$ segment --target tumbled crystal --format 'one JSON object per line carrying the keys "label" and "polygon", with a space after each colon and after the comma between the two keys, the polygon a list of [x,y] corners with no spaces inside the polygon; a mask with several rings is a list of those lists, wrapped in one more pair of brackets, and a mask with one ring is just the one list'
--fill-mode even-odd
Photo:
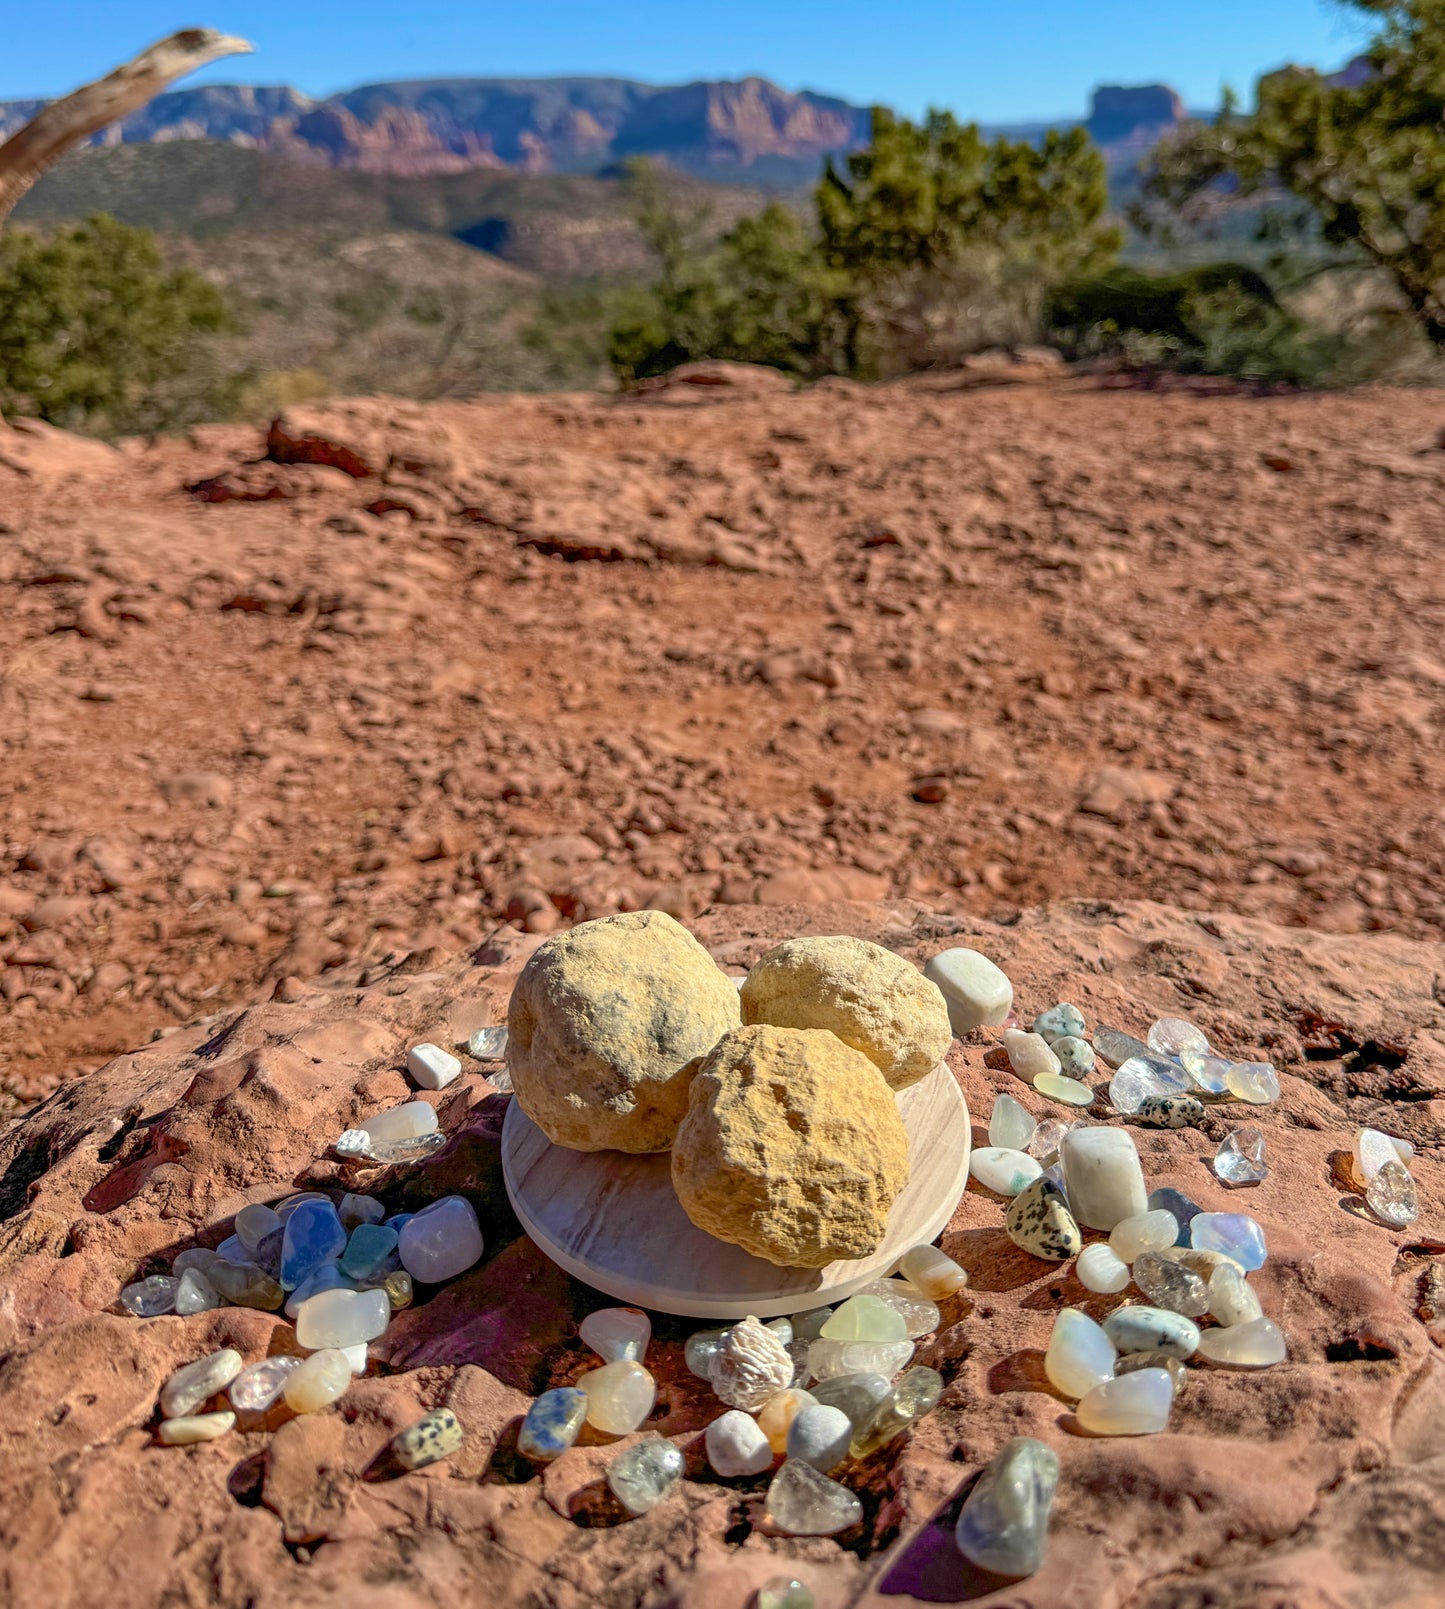
{"label": "tumbled crystal", "polygon": [[1178,1232],[1178,1222],[1171,1213],[1163,1209],[1152,1209],[1120,1221],[1110,1233],[1109,1245],[1123,1262],[1132,1264],[1141,1253],[1149,1251],[1161,1251],[1176,1244]]}
{"label": "tumbled crystal", "polygon": [[248,1253],[254,1254],[263,1240],[282,1226],[282,1219],[271,1207],[260,1204],[249,1204],[237,1213],[234,1222],[234,1233]]}
{"label": "tumbled crystal", "polygon": [[294,1320],[302,1304],[311,1297],[324,1291],[341,1289],[348,1290],[357,1288],[343,1273],[339,1263],[328,1263],[316,1268],[292,1291],[287,1294],[284,1310],[287,1316]]}
{"label": "tumbled crystal", "polygon": [[863,1373],[880,1373],[891,1379],[910,1361],[915,1350],[914,1342],[907,1340],[880,1343],[839,1341],[820,1337],[809,1345],[808,1368],[814,1379],[821,1381],[844,1375]]}
{"label": "tumbled crystal", "polygon": [[815,1609],[815,1599],[810,1589],[794,1577],[781,1576],[772,1578],[756,1591],[754,1609]]}
{"label": "tumbled crystal", "polygon": [[337,1208],[340,1220],[349,1233],[362,1224],[380,1224],[386,1216],[385,1206],[381,1201],[369,1196],[348,1192],[342,1196]]}
{"label": "tumbled crystal", "polygon": [[208,1276],[213,1287],[224,1303],[267,1311],[279,1311],[285,1294],[277,1280],[255,1265],[218,1260],[210,1269]]}
{"label": "tumbled crystal", "polygon": [[1401,1155],[1391,1137],[1373,1128],[1364,1127],[1357,1132],[1353,1144],[1353,1171],[1360,1184],[1365,1187],[1375,1177],[1381,1166],[1390,1161],[1407,1163],[1408,1159]]}
{"label": "tumbled crystal", "polygon": [[1049,1175],[1042,1175],[1012,1199],[1004,1215],[1005,1231],[1013,1242],[1032,1255],[1045,1260],[1063,1261],[1079,1253],[1082,1243],[1079,1227],[1069,1211],[1062,1190]]}
{"label": "tumbled crystal", "polygon": [[1127,1288],[1131,1277],[1130,1268],[1104,1241],[1086,1246],[1078,1256],[1075,1265],[1075,1273],[1085,1288],[1097,1293],[1110,1294],[1120,1292]]}
{"label": "tumbled crystal", "polygon": [[1017,1579],[1036,1573],[1042,1564],[1048,1524],[1059,1475],[1059,1461],[1052,1449],[1032,1437],[1019,1437],[1010,1441],[980,1476],[965,1501],[956,1523],[955,1538],[961,1554],[977,1567],[997,1575]]}
{"label": "tumbled crystal", "polygon": [[1116,1378],[1145,1369],[1164,1369],[1171,1378],[1176,1399],[1186,1390],[1188,1382],[1188,1370],[1178,1358],[1162,1351],[1143,1351],[1133,1353],[1121,1354],[1116,1363]]}
{"label": "tumbled crystal", "polygon": [[817,1338],[833,1311],[832,1307],[819,1307],[792,1314],[790,1320],[795,1341],[810,1341]]}
{"label": "tumbled crystal", "polygon": [[158,1428],[157,1437],[163,1446],[189,1445],[218,1438],[231,1430],[236,1423],[236,1415],[228,1410],[200,1415],[177,1417],[163,1421]]}
{"label": "tumbled crystal", "polygon": [[1100,1382],[1112,1378],[1117,1349],[1102,1328],[1086,1314],[1075,1308],[1063,1308],[1056,1315],[1044,1358],[1044,1370],[1050,1381],[1061,1394],[1077,1400]]}
{"label": "tumbled crystal", "polygon": [[349,1386],[353,1377],[351,1366],[345,1352],[339,1349],[329,1348],[314,1352],[301,1366],[288,1375],[283,1385],[283,1393],[288,1406],[297,1414],[316,1412],[341,1396]]}
{"label": "tumbled crystal", "polygon": [[1248,1272],[1263,1267],[1267,1254],[1264,1230],[1255,1220],[1243,1214],[1200,1212],[1190,1225],[1192,1246],[1197,1249],[1219,1252],[1231,1258]]}
{"label": "tumbled crystal", "polygon": [[1067,1003],[1061,1003],[1050,1008],[1035,1018],[1031,1026],[1033,1032],[1051,1043],[1060,1038],[1082,1036],[1086,1030],[1085,1019],[1077,1007]]}
{"label": "tumbled crystal", "polygon": [[791,1344],[794,1338],[791,1321],[788,1317],[777,1317],[764,1321],[764,1327],[776,1335],[785,1347]]}
{"label": "tumbled crystal", "polygon": [[887,1343],[902,1341],[907,1337],[907,1324],[901,1312],[877,1296],[856,1294],[840,1305],[819,1331],[821,1339],[834,1342]]}
{"label": "tumbled crystal", "polygon": [[836,1407],[815,1402],[801,1409],[792,1419],[788,1431],[785,1450],[788,1458],[808,1463],[825,1474],[837,1467],[848,1455],[853,1426],[846,1414]]}
{"label": "tumbled crystal", "polygon": [[942,1302],[965,1287],[968,1282],[968,1274],[956,1261],[931,1244],[912,1247],[899,1261],[899,1273],[927,1298],[935,1302]]}
{"label": "tumbled crystal", "polygon": [[367,1342],[358,1342],[338,1349],[346,1356],[353,1377],[361,1377],[368,1373],[370,1362],[369,1347]]}
{"label": "tumbled crystal", "polygon": [[373,1150],[381,1144],[418,1138],[437,1131],[438,1121],[435,1109],[424,1101],[415,1100],[381,1112],[363,1121],[359,1126],[368,1134]]}
{"label": "tumbled crystal", "polygon": [[244,1367],[241,1353],[226,1347],[177,1370],[162,1388],[159,1399],[162,1416],[167,1419],[181,1418],[192,1414],[211,1398],[225,1389]]}
{"label": "tumbled crystal", "polygon": [[1226,1079],[1228,1092],[1237,1098],[1253,1104],[1268,1104],[1279,1099],[1280,1087],[1276,1070],[1271,1063],[1236,1063],[1231,1066]]}
{"label": "tumbled crystal", "polygon": [[1251,1322],[1263,1315],[1259,1297],[1249,1285],[1243,1271],[1236,1264],[1226,1261],[1214,1269],[1208,1281],[1209,1312],[1221,1326],[1232,1327]]}
{"label": "tumbled crystal", "polygon": [[1072,1036],[1054,1039],[1050,1045],[1060,1062],[1063,1075],[1079,1080],[1096,1069],[1096,1058],[1092,1046],[1083,1038]]}
{"label": "tumbled crystal", "polygon": [[294,1289],[309,1274],[322,1264],[339,1260],[346,1247],[348,1237],[334,1206],[328,1201],[303,1203],[286,1219],[280,1281],[284,1289]]}
{"label": "tumbled crystal", "polygon": [[1189,1269],[1155,1252],[1145,1252],[1136,1259],[1131,1270],[1134,1282],[1153,1305],[1193,1318],[1204,1315],[1208,1310],[1207,1288],[1204,1279]]}
{"label": "tumbled crystal", "polygon": [[1417,1219],[1419,1215],[1418,1194],[1412,1176],[1399,1160],[1390,1160],[1381,1165],[1366,1189],[1365,1198],[1370,1210],[1380,1222],[1391,1228],[1403,1228]]}
{"label": "tumbled crystal", "polygon": [[474,1059],[486,1061],[505,1059],[508,1046],[508,1028],[503,1025],[479,1028],[472,1033],[466,1042],[466,1049]]}
{"label": "tumbled crystal", "polygon": [[1060,1153],[1070,1213],[1081,1226],[1110,1231],[1123,1219],[1145,1211],[1147,1196],[1138,1151],[1130,1134],[1121,1128],[1099,1126],[1071,1130],[1064,1138]]}
{"label": "tumbled crystal", "polygon": [[385,1332],[391,1316],[390,1302],[383,1290],[360,1291],[336,1289],[314,1295],[300,1305],[295,1322],[297,1342],[304,1349],[313,1351],[331,1348],[345,1348],[368,1342],[379,1337]]}
{"label": "tumbled crystal", "polygon": [[524,1419],[518,1435],[518,1449],[521,1455],[535,1462],[550,1462],[574,1445],[587,1418],[590,1398],[585,1391],[568,1387],[547,1390],[535,1399]]}
{"label": "tumbled crystal", "polygon": [[225,1238],[217,1247],[217,1256],[222,1259],[234,1262],[256,1262],[256,1258],[239,1236],[233,1234]]}
{"label": "tumbled crystal", "polygon": [[339,1265],[343,1274],[356,1281],[370,1280],[394,1266],[398,1242],[398,1235],[396,1229],[376,1223],[360,1223],[352,1230]]}
{"label": "tumbled crystal", "polygon": [[634,1515],[644,1514],[661,1502],[675,1487],[683,1474],[684,1460],[682,1453],[673,1443],[658,1436],[651,1436],[626,1448],[614,1458],[607,1471],[607,1485],[620,1504]]}
{"label": "tumbled crystal", "polygon": [[1234,1064],[1226,1058],[1186,1053],[1180,1060],[1191,1077],[1193,1090],[1197,1093],[1216,1097],[1228,1094],[1228,1075]]}
{"label": "tumbled crystal", "polygon": [[636,1361],[624,1359],[603,1365],[580,1376],[575,1385],[588,1397],[587,1422],[594,1428],[610,1435],[624,1435],[638,1428],[650,1414],[656,1401],[656,1383],[649,1371]]}
{"label": "tumbled crystal", "polygon": [[1059,1075],[1039,1074],[1033,1079],[1033,1087],[1046,1098],[1081,1108],[1093,1103],[1094,1093],[1088,1086],[1075,1079]]}
{"label": "tumbled crystal", "polygon": [[776,1452],[758,1421],[742,1410],[733,1409],[726,1412],[708,1426],[704,1436],[704,1445],[709,1464],[713,1471],[722,1478],[734,1478],[759,1474],[770,1468]]}
{"label": "tumbled crystal", "polygon": [[281,1397],[287,1380],[305,1361],[301,1357],[283,1354],[266,1358],[241,1370],[228,1386],[228,1397],[233,1408],[242,1413],[253,1415],[265,1414]]}
{"label": "tumbled crystal", "polygon": [[448,1196],[435,1201],[409,1219],[400,1232],[398,1249],[402,1265],[415,1281],[435,1284],[452,1278],[474,1265],[483,1253],[483,1239],[474,1208],[465,1197]]}
{"label": "tumbled crystal", "polygon": [[[710,1368],[712,1360],[721,1354],[725,1347],[728,1331],[724,1329],[710,1329],[695,1332],[685,1341],[684,1356],[687,1367],[695,1375],[705,1380],[710,1380]],[[826,1313],[832,1310],[821,1310]]]}
{"label": "tumbled crystal", "polygon": [[1147,1098],[1177,1096],[1187,1093],[1191,1085],[1190,1075],[1179,1065],[1155,1055],[1127,1059],[1115,1072],[1109,1086],[1110,1100],[1116,1110],[1125,1115],[1135,1114]]}
{"label": "tumbled crystal", "polygon": [[393,1311],[399,1311],[411,1305],[414,1294],[412,1277],[404,1270],[399,1269],[388,1273],[382,1284],[390,1302]]}
{"label": "tumbled crystal", "polygon": [[1036,1127],[1035,1119],[1014,1097],[1006,1093],[1001,1093],[996,1096],[990,1117],[988,1133],[990,1146],[998,1148],[1025,1151],[1033,1137]]}
{"label": "tumbled crystal", "polygon": [[423,1468],[450,1456],[461,1448],[464,1439],[462,1428],[454,1412],[442,1406],[433,1410],[395,1436],[391,1444],[392,1457],[399,1466],[408,1470]]}
{"label": "tumbled crystal", "polygon": [[876,1279],[854,1294],[874,1296],[899,1313],[904,1319],[906,1337],[916,1339],[932,1332],[939,1326],[941,1315],[938,1306],[923,1295],[905,1279]]}
{"label": "tumbled crystal", "polygon": [[177,1314],[186,1315],[216,1309],[220,1304],[220,1297],[205,1275],[195,1268],[189,1268],[181,1274],[175,1295],[175,1310]]}
{"label": "tumbled crystal", "polygon": [[867,1420],[853,1430],[848,1450],[854,1459],[864,1459],[891,1442],[934,1409],[940,1400],[944,1387],[942,1376],[935,1369],[916,1365],[904,1373],[887,1398],[882,1401]]}
{"label": "tumbled crystal", "polygon": [[139,1317],[153,1317],[173,1312],[180,1281],[175,1276],[153,1275],[126,1286],[120,1293],[119,1304],[129,1312]]}
{"label": "tumbled crystal", "polygon": [[370,1148],[370,1157],[377,1162],[386,1165],[398,1165],[424,1161],[448,1144],[446,1135],[436,1130],[428,1133],[413,1137],[373,1142]]}
{"label": "tumbled crystal", "polygon": [[981,1184],[997,1193],[1012,1198],[1039,1177],[1042,1170],[1039,1162],[1022,1151],[987,1146],[974,1148],[969,1157],[969,1173]]}
{"label": "tumbled crystal", "polygon": [[834,1535],[860,1523],[863,1516],[862,1503],[852,1491],[801,1461],[787,1460],[774,1477],[767,1491],[763,1515],[764,1524],[773,1532],[797,1536]]}
{"label": "tumbled crystal", "polygon": [[1220,1144],[1213,1160],[1213,1170],[1220,1179],[1230,1184],[1239,1185],[1259,1183],[1267,1176],[1268,1170],[1265,1160],[1265,1140],[1261,1131],[1253,1127],[1241,1127],[1230,1132]]}
{"label": "tumbled crystal", "polygon": [[1260,1317],[1238,1325],[1207,1330],[1202,1333],[1198,1350],[1200,1355],[1217,1364],[1243,1368],[1258,1368],[1271,1366],[1285,1360],[1287,1354],[1284,1338],[1278,1327],[1268,1318]]}
{"label": "tumbled crystal", "polygon": [[1166,1017],[1158,1020],[1151,1025],[1147,1035],[1147,1043],[1152,1052],[1165,1057],[1178,1057],[1187,1051],[1202,1055],[1207,1053],[1209,1049],[1207,1037],[1196,1025],[1184,1019]]}
{"label": "tumbled crystal", "polygon": [[1029,1153],[1046,1166],[1056,1157],[1063,1138],[1073,1125],[1051,1117],[1045,1117],[1039,1120],[1033,1137],[1028,1148]]}
{"label": "tumbled crystal", "polygon": [[886,1377],[876,1373],[862,1373],[854,1375],[838,1376],[816,1383],[812,1390],[813,1400],[840,1409],[848,1417],[855,1430],[869,1419],[878,1405],[891,1395],[892,1388]]}
{"label": "tumbled crystal", "polygon": [[1202,1126],[1205,1116],[1204,1104],[1192,1096],[1184,1095],[1156,1096],[1144,1097],[1133,1115],[1137,1123],[1147,1126],[1176,1129]]}
{"label": "tumbled crystal", "polygon": [[1175,1241],[1176,1245],[1189,1245],[1189,1227],[1194,1217],[1202,1210],[1199,1205],[1173,1187],[1163,1187],[1150,1193],[1147,1199],[1147,1210],[1166,1210],[1172,1214],[1179,1226]]}
{"label": "tumbled crystal", "polygon": [[1003,1035],[1003,1044],[1012,1069],[1020,1078],[1031,1082],[1040,1074],[1059,1075],[1061,1062],[1041,1035],[1016,1029],[1006,1029]]}
{"label": "tumbled crystal", "polygon": [[193,1269],[205,1276],[210,1268],[218,1259],[220,1255],[215,1251],[207,1248],[193,1247],[180,1252],[174,1260],[172,1267],[173,1275],[180,1276]]}
{"label": "tumbled crystal", "polygon": [[1184,1360],[1193,1355],[1200,1342],[1200,1329],[1190,1318],[1170,1310],[1131,1304],[1118,1308],[1104,1320],[1103,1331],[1121,1354],[1156,1351]]}
{"label": "tumbled crystal", "polygon": [[308,1191],[295,1194],[276,1203],[274,1209],[283,1226],[293,1212],[305,1203],[316,1202],[330,1203],[331,1197],[323,1192],[315,1191]]}
{"label": "tumbled crystal", "polygon": [[407,1055],[407,1071],[418,1088],[435,1091],[447,1088],[461,1073],[461,1062],[448,1051],[431,1042],[422,1042],[410,1048]]}
{"label": "tumbled crystal", "polygon": [[1159,1433],[1167,1427],[1174,1396],[1173,1380],[1169,1372],[1162,1368],[1137,1370],[1115,1377],[1093,1388],[1077,1403],[1076,1414],[1080,1426],[1094,1435],[1138,1435]]}
{"label": "tumbled crystal", "polygon": [[626,1359],[640,1362],[644,1359],[651,1337],[651,1324],[646,1314],[635,1308],[618,1307],[598,1310],[586,1316],[579,1326],[580,1337],[605,1363]]}
{"label": "tumbled crystal", "polygon": [[1111,1027],[1102,1024],[1096,1027],[1093,1037],[1093,1044],[1096,1054],[1113,1067],[1117,1068],[1132,1058],[1146,1057],[1150,1054],[1148,1046],[1138,1038]]}
{"label": "tumbled crystal", "polygon": [[775,1392],[758,1410],[756,1421],[773,1453],[780,1455],[786,1451],[788,1430],[794,1418],[806,1408],[814,1405],[818,1399],[809,1391],[794,1386]]}

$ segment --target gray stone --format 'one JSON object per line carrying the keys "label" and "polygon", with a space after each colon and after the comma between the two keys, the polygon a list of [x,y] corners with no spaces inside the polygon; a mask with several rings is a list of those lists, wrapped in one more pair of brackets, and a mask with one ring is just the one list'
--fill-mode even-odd
{"label": "gray stone", "polygon": [[1036,1573],[1043,1561],[1048,1523],[1059,1477],[1059,1459],[1050,1447],[1032,1438],[1020,1437],[1010,1441],[980,1477],[966,1499],[957,1522],[955,1534],[958,1548],[971,1563],[994,1574],[1017,1579]]}

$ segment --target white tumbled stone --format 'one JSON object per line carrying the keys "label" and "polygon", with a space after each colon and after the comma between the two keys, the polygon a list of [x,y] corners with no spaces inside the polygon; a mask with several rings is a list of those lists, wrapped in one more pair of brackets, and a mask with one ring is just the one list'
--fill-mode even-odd
{"label": "white tumbled stone", "polygon": [[767,1436],[754,1418],[743,1411],[734,1409],[725,1413],[707,1427],[704,1439],[708,1462],[714,1473],[724,1478],[756,1475],[769,1469],[775,1457]]}
{"label": "white tumbled stone", "polygon": [[1041,1075],[1058,1076],[1061,1072],[1061,1062],[1042,1035],[1017,1029],[1007,1029],[1003,1036],[1003,1043],[1012,1069],[1020,1077],[1029,1082]]}
{"label": "white tumbled stone", "polygon": [[981,1026],[1002,1024],[1007,1018],[1014,998],[1011,982],[996,964],[976,950],[960,947],[946,950],[929,960],[924,967],[924,975],[938,986],[945,999],[953,1032],[960,1037]]}
{"label": "white tumbled stone", "polygon": [[1166,1428],[1172,1407],[1174,1390],[1172,1375],[1165,1368],[1144,1368],[1106,1381],[1096,1386],[1080,1399],[1075,1412],[1080,1426],[1091,1433],[1102,1435],[1138,1435],[1159,1433]]}
{"label": "white tumbled stone", "polygon": [[1225,1260],[1213,1269],[1208,1281],[1209,1312],[1221,1326],[1231,1328],[1249,1323],[1262,1316],[1262,1309],[1258,1295],[1248,1283],[1244,1271],[1231,1261]]}
{"label": "white tumbled stone", "polygon": [[1130,1268],[1107,1243],[1101,1242],[1086,1246],[1075,1261],[1075,1273],[1087,1290],[1102,1294],[1114,1294],[1127,1289],[1131,1279]]}
{"label": "white tumbled stone", "polygon": [[989,1146],[972,1149],[969,1160],[969,1172],[979,1183],[1001,1195],[1012,1197],[1018,1194],[1042,1173],[1039,1161],[1022,1151]]}
{"label": "white tumbled stone", "polygon": [[409,1218],[401,1228],[397,1248],[402,1266],[413,1279],[426,1283],[436,1283],[453,1278],[477,1262],[483,1253],[483,1239],[474,1208],[465,1197],[448,1195],[434,1202]]}
{"label": "white tumbled stone", "polygon": [[180,1369],[168,1379],[160,1394],[160,1409],[164,1419],[176,1419],[190,1416],[205,1402],[225,1389],[240,1372],[244,1361],[240,1353],[226,1347]]}
{"label": "white tumbled stone", "polygon": [[409,1048],[407,1059],[407,1071],[419,1088],[436,1091],[445,1088],[461,1074],[461,1063],[459,1059],[434,1043],[424,1042]]}
{"label": "white tumbled stone", "polygon": [[1045,1355],[1044,1366],[1049,1380],[1063,1395],[1075,1399],[1081,1398],[1099,1384],[1113,1378],[1117,1349],[1101,1326],[1079,1309],[1065,1308],[1057,1312]]}
{"label": "white tumbled stone", "polygon": [[1109,1244],[1122,1261],[1131,1264],[1141,1253],[1149,1251],[1163,1251],[1175,1245],[1179,1229],[1178,1221],[1173,1214],[1164,1209],[1152,1209],[1129,1217],[1120,1221],[1110,1233]]}
{"label": "white tumbled stone", "polygon": [[164,1445],[173,1446],[188,1445],[215,1439],[229,1432],[236,1424],[236,1414],[230,1411],[219,1411],[206,1414],[185,1416],[164,1420],[158,1428],[157,1438]]}
{"label": "white tumbled stone", "polygon": [[297,1343],[305,1350],[314,1351],[331,1348],[345,1349],[378,1338],[384,1333],[391,1318],[390,1300],[384,1288],[359,1291],[339,1288],[320,1292],[300,1304],[295,1321]]}
{"label": "white tumbled stone", "polygon": [[847,1457],[853,1433],[852,1421],[839,1407],[815,1403],[806,1407],[795,1416],[789,1427],[786,1447],[787,1457],[808,1463],[826,1475]]}
{"label": "white tumbled stone", "polygon": [[1126,1218],[1144,1213],[1147,1209],[1147,1192],[1138,1153],[1132,1138],[1124,1129],[1101,1126],[1071,1129],[1063,1138],[1060,1151],[1065,1187],[1072,1215],[1081,1226],[1110,1231]]}
{"label": "white tumbled stone", "polygon": [[1202,1331],[1198,1354],[1214,1363],[1240,1368],[1258,1368],[1271,1366],[1285,1360],[1287,1354],[1283,1333],[1269,1318],[1260,1317],[1237,1325]]}

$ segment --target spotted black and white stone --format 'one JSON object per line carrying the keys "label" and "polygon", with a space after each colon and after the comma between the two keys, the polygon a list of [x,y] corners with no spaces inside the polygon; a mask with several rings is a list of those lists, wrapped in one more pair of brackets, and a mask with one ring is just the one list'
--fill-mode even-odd
{"label": "spotted black and white stone", "polygon": [[397,1435],[391,1446],[397,1464],[408,1470],[419,1469],[448,1457],[460,1449],[463,1442],[463,1432],[457,1417],[450,1409],[437,1408]]}
{"label": "spotted black and white stone", "polygon": [[1203,1104],[1192,1096],[1156,1096],[1145,1096],[1132,1116],[1135,1122],[1149,1126],[1169,1128],[1200,1127],[1206,1114]]}
{"label": "spotted black and white stone", "polygon": [[1063,1191],[1048,1177],[1042,1175],[1014,1198],[1005,1212],[1005,1228],[1011,1239],[1024,1250],[1044,1260],[1063,1261],[1077,1255],[1082,1248],[1082,1237],[1077,1223],[1070,1212]]}

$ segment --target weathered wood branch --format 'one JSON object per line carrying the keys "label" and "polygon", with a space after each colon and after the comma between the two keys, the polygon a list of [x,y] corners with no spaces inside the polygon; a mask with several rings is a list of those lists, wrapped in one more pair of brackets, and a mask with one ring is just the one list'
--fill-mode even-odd
{"label": "weathered wood branch", "polygon": [[208,29],[185,29],[161,41],[105,76],[49,104],[0,146],[0,227],[20,198],[50,166],[76,145],[143,106],[175,80],[219,58],[252,51],[249,42]]}

